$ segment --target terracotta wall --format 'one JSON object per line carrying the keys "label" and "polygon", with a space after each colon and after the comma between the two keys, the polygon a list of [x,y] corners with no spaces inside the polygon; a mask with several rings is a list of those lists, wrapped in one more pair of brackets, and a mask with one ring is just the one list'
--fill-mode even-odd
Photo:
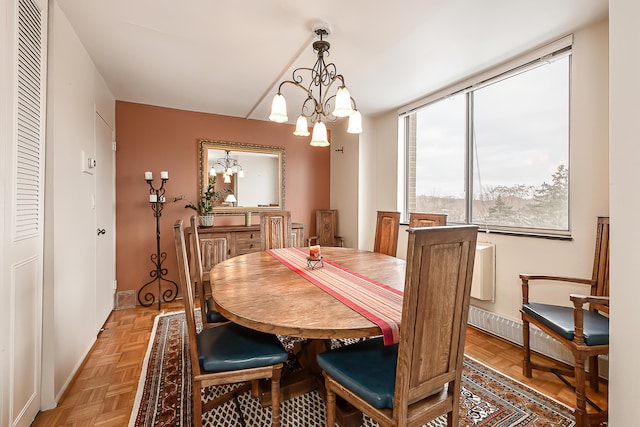
{"label": "terracotta wall", "polygon": [[[315,233],[315,210],[330,208],[330,148],[314,148],[309,145],[306,138],[292,136],[293,126],[226,116],[193,112],[118,101],[116,107],[117,150],[116,155],[116,272],[118,291],[136,290],[151,279],[149,273],[154,267],[149,257],[156,252],[156,223],[149,202],[149,187],[144,179],[144,171],[152,171],[155,179],[154,186],[159,184],[160,171],[167,170],[170,178],[166,185],[166,202],[161,217],[161,250],[168,255],[162,266],[168,268],[168,278],[177,282],[176,266],[172,227],[176,219],[183,218],[186,223],[194,211],[184,208],[184,201],[173,203],[174,197],[182,195],[191,200],[195,200],[198,192],[198,140],[204,139],[240,142],[286,147],[286,209],[291,211],[292,221],[304,224],[306,237]],[[216,224],[231,223],[244,224],[244,216],[216,217]],[[258,218],[254,217],[253,224],[258,223]]]}

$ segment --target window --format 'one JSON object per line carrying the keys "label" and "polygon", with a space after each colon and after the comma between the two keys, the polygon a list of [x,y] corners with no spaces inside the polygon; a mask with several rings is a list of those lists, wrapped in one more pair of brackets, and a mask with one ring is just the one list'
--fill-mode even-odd
{"label": "window", "polygon": [[570,48],[566,48],[463,89],[437,98],[416,107],[400,116],[400,135],[405,161],[404,213],[413,212],[447,213],[449,223],[472,223],[480,225],[482,229],[523,233],[569,235],[569,136]]}

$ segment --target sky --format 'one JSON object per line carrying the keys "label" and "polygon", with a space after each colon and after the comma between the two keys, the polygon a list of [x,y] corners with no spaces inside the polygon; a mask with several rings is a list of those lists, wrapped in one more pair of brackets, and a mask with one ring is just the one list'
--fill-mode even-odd
{"label": "sky", "polygon": [[[475,180],[486,186],[524,184],[538,187],[544,182],[551,182],[551,176],[560,164],[568,165],[569,145],[568,111],[569,87],[569,57],[564,57],[554,62],[477,89],[474,93],[474,123],[475,148],[474,170]],[[466,94],[459,94],[428,106],[417,112],[418,149],[417,153],[417,188],[422,189],[418,194],[464,197],[464,183]]]}

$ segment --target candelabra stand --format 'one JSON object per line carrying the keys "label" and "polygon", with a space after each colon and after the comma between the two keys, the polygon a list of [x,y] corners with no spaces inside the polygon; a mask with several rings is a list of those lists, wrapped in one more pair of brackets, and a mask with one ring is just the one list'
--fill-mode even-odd
{"label": "candelabra stand", "polygon": [[[150,194],[149,199],[156,221],[156,253],[150,254],[150,260],[156,267],[149,272],[151,280],[146,283],[139,289],[137,297],[140,305],[147,307],[152,305],[155,301],[155,294],[149,290],[144,291],[145,287],[157,282],[158,288],[158,310],[161,310],[161,302],[171,302],[177,297],[178,285],[173,281],[166,278],[168,269],[161,267],[167,256],[166,252],[161,252],[160,245],[160,219],[165,200],[164,194],[165,192],[164,186],[168,178],[168,172],[161,172],[161,185],[158,189],[154,187],[151,172],[145,172],[145,179],[150,187]],[[162,282],[169,284],[169,288],[162,291]]]}

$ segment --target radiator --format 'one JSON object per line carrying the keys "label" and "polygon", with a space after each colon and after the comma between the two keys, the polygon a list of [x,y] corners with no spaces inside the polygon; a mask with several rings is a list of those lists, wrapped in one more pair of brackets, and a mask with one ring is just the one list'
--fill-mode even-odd
{"label": "radiator", "polygon": [[480,300],[493,301],[495,293],[495,244],[486,242],[477,242],[475,259],[471,291],[471,297]]}

